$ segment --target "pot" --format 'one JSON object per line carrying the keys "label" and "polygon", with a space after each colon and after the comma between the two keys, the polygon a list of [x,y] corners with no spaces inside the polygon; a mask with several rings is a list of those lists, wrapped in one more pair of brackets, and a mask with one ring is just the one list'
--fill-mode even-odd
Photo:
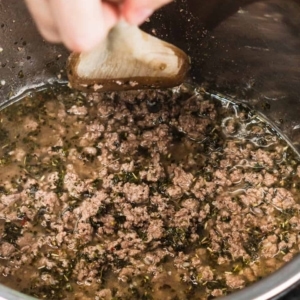
{"label": "pot", "polygon": [[[207,91],[222,94],[243,101],[267,117],[285,136],[297,151],[300,151],[300,83],[300,20],[300,0],[267,0],[263,1],[247,0],[178,0],[155,13],[149,22],[143,25],[144,30],[178,46],[191,55],[192,67],[188,81],[205,85]],[[16,101],[32,90],[43,89],[48,85],[56,83],[63,84],[67,81],[64,66],[69,52],[61,46],[49,44],[41,39],[23,2],[18,0],[0,0],[0,109]],[[253,285],[221,299],[225,300],[252,299],[276,299],[286,293],[300,281],[300,257],[299,255],[277,272]],[[0,300],[33,299],[4,287],[0,285]]]}

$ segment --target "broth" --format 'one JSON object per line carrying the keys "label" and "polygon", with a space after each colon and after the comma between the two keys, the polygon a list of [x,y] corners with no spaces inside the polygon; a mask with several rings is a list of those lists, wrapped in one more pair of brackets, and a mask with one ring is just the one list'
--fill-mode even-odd
{"label": "broth", "polygon": [[242,288],[272,273],[298,253],[300,168],[298,156],[272,126],[248,108],[224,99],[213,99],[204,94],[191,92],[183,87],[174,90],[97,94],[83,94],[65,89],[51,89],[28,96],[20,102],[6,108],[0,112],[0,261],[0,283],[41,299],[212,299]]}

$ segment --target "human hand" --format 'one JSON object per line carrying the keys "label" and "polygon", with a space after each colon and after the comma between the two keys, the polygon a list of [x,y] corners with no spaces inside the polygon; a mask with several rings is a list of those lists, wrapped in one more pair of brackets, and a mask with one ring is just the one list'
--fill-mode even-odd
{"label": "human hand", "polygon": [[124,0],[122,5],[118,7],[108,1],[96,0],[25,0],[32,15],[36,22],[38,28],[44,38],[50,42],[57,43],[61,42],[72,51],[81,52],[90,50],[106,37],[109,30],[122,18],[132,24],[139,25],[146,19],[158,8],[173,0]]}

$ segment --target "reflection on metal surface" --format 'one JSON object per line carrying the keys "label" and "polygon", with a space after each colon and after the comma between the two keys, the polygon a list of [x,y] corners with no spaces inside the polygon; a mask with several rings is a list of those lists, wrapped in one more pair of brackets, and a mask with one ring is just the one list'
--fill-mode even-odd
{"label": "reflection on metal surface", "polygon": [[60,73],[64,68],[67,55],[67,51],[61,46],[51,45],[42,40],[36,29],[34,24],[27,11],[24,1],[16,0],[0,0],[0,46],[3,50],[0,53],[0,82],[5,80],[5,84],[0,85],[0,103],[23,92],[28,88],[38,87],[42,84],[57,81],[64,81],[64,72]]}
{"label": "reflection on metal surface", "polygon": [[292,141],[300,151],[300,129],[292,130],[299,123],[300,107],[300,1],[286,0],[267,0],[263,1],[245,0],[213,0],[209,1],[201,0],[179,1],[164,10],[146,27],[150,30],[158,21],[162,22],[166,26],[155,30],[162,37],[184,49],[192,57],[192,66],[191,79],[199,83],[205,83],[207,90],[211,89],[245,101],[269,117]]}
{"label": "reflection on metal surface", "polygon": [[300,107],[299,95],[300,91],[300,35],[300,7],[298,3],[291,1],[272,0],[255,2],[242,8],[218,25],[211,33],[210,37],[204,41],[202,49],[206,49],[206,59],[201,60],[197,65],[196,76],[202,80],[209,82],[211,87],[222,92],[246,101],[258,110],[262,112],[278,125],[289,138],[299,147],[300,136],[298,132],[293,132],[292,128],[299,123]]}

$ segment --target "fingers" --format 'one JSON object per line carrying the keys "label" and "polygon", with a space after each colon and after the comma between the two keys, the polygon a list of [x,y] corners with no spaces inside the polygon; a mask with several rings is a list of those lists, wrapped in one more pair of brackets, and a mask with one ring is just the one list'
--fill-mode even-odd
{"label": "fingers", "polygon": [[115,6],[105,3],[99,0],[26,0],[29,9],[36,22],[38,29],[46,40],[52,42],[63,42],[71,51],[80,52],[87,51],[91,49],[104,39],[108,31],[115,25],[119,18],[119,12]]}
{"label": "fingers", "polygon": [[106,35],[108,31],[118,20],[118,12],[110,5],[98,0],[48,0],[52,9],[54,18],[56,23],[62,40],[68,48],[78,52],[86,51],[97,45]]}
{"label": "fingers", "polygon": [[125,18],[129,23],[139,25],[143,22],[157,9],[166,4],[170,2],[172,2],[172,0],[127,0],[125,2],[122,10]]}
{"label": "fingers", "polygon": [[129,23],[139,25],[158,8],[173,0],[125,0],[121,9],[122,16],[120,14],[120,9],[115,5],[109,4],[109,0],[105,1],[99,0],[25,0],[32,15],[36,22],[39,30],[46,40],[53,42],[63,42],[71,51],[82,52],[90,50],[106,37],[108,32],[118,21],[121,17],[125,18]]}
{"label": "fingers", "polygon": [[27,5],[35,21],[40,32],[45,39],[50,42],[57,43],[61,41],[60,36],[55,23],[54,20],[49,3],[45,0],[26,0]]}

